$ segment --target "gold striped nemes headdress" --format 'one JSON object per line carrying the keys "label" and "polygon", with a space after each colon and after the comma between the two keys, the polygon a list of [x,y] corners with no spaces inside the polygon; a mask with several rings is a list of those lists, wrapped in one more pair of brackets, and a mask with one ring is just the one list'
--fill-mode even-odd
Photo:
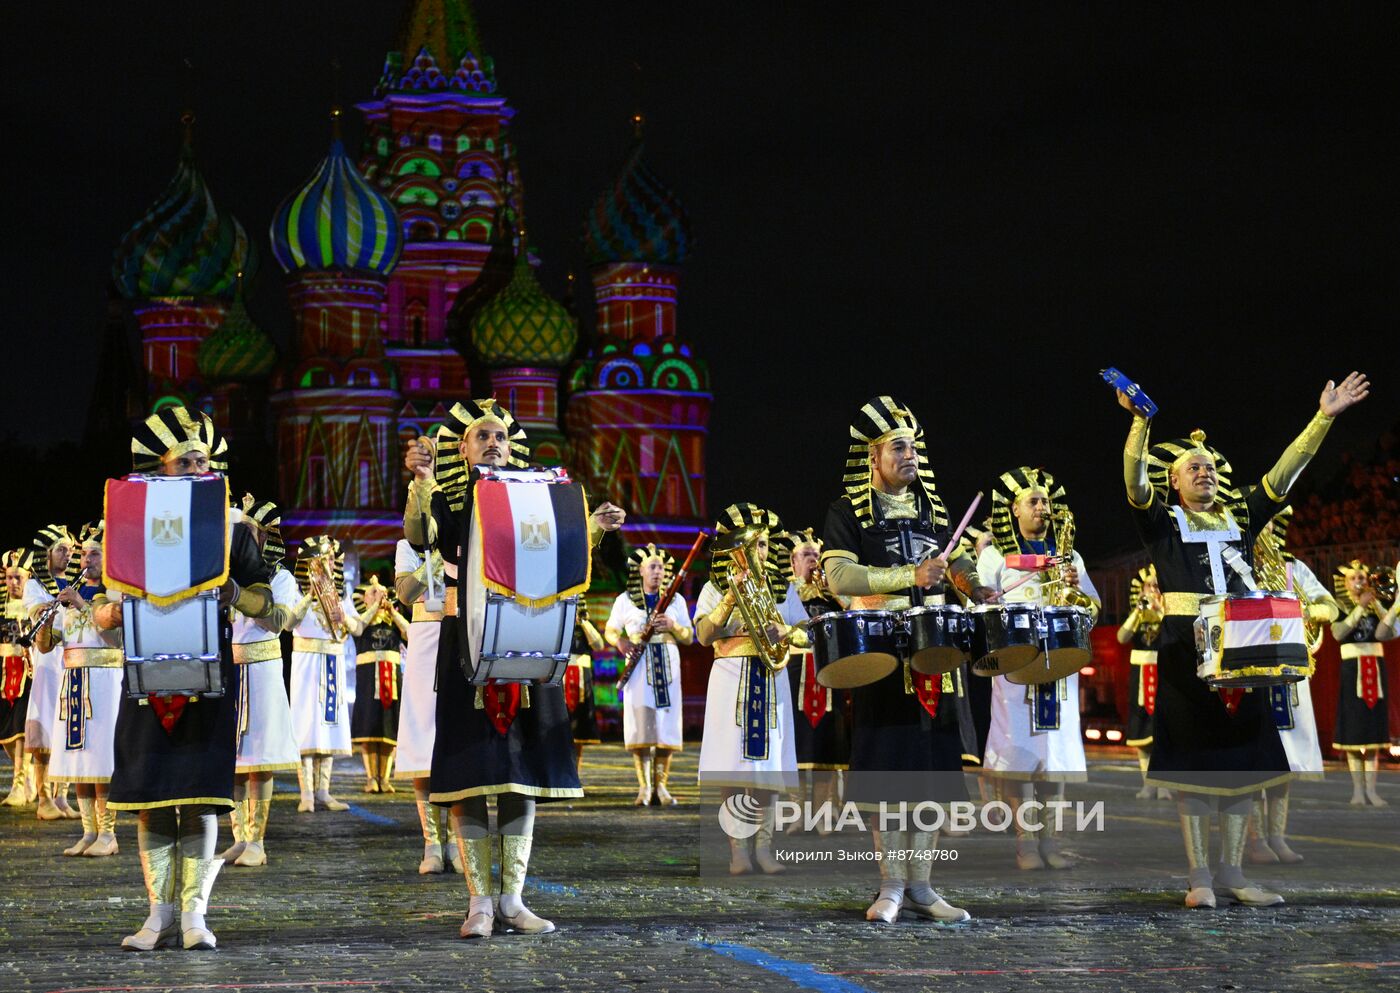
{"label": "gold striped nemes headdress", "polygon": [[263,537],[262,554],[264,562],[275,570],[279,567],[286,554],[285,541],[280,529],[281,517],[280,509],[276,503],[269,501],[258,502],[251,493],[245,493],[241,503],[244,520]]}
{"label": "gold striped nemes headdress", "polygon": [[1149,483],[1165,505],[1170,505],[1171,486],[1170,479],[1172,472],[1186,460],[1195,455],[1202,455],[1209,459],[1215,467],[1221,503],[1237,503],[1240,499],[1240,493],[1230,487],[1231,465],[1222,453],[1206,443],[1206,433],[1198,428],[1189,437],[1153,444],[1146,455]]}
{"label": "gold striped nemes headdress", "polygon": [[459,449],[460,442],[478,425],[487,421],[495,421],[503,427],[508,439],[507,466],[514,468],[527,468],[530,455],[526,433],[510,413],[493,398],[485,398],[454,403],[435,435],[435,480],[448,498],[451,509],[457,511],[463,507],[469,467]]}
{"label": "gold striped nemes headdress", "polygon": [[1131,598],[1135,601],[1143,595],[1143,589],[1146,582],[1158,583],[1157,575],[1154,564],[1149,563],[1146,567],[1139,569],[1137,574],[1130,580],[1130,590]]}
{"label": "gold striped nemes headdress", "polygon": [[1065,495],[1064,487],[1056,484],[1054,477],[1043,469],[1021,466],[1001,474],[992,488],[992,503],[991,528],[994,542],[1003,555],[1019,554],[1018,529],[1012,509],[1016,501],[1026,491],[1039,490],[1045,492],[1053,506],[1062,506]]}
{"label": "gold striped nemes headdress", "polygon": [[191,452],[200,452],[208,456],[211,471],[227,472],[227,441],[217,430],[209,417],[202,412],[189,410],[182,406],[166,407],[148,417],[137,427],[131,443],[133,469],[137,472],[153,472],[159,470],[165,462]]}
{"label": "gold striped nemes headdress", "polygon": [[912,440],[919,459],[918,484],[928,502],[935,527],[946,528],[948,521],[946,508],[937,493],[934,475],[929,463],[923,428],[913,413],[890,396],[882,395],[869,400],[862,406],[851,423],[849,433],[851,440],[843,480],[844,489],[854,508],[857,520],[862,528],[869,528],[873,522],[871,449],[875,446],[900,438]]}
{"label": "gold striped nemes headdress", "polygon": [[675,559],[668,551],[658,548],[653,542],[634,548],[628,556],[628,566],[627,593],[631,602],[640,609],[645,609],[645,603],[641,567],[651,560],[656,559],[663,563],[663,572],[661,583],[662,590],[672,581],[675,568]]}
{"label": "gold striped nemes headdress", "polygon": [[786,599],[787,579],[779,568],[774,549],[781,532],[781,521],[775,513],[747,502],[730,505],[722,511],[716,525],[717,538],[713,546],[710,579],[721,592],[728,591],[732,549],[757,533],[766,533],[769,537],[769,554],[764,568],[765,577],[777,603]]}

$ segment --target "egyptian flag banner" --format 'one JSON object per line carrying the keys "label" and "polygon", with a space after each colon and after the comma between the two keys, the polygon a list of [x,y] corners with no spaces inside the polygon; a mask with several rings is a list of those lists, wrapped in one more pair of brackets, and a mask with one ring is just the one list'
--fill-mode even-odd
{"label": "egyptian flag banner", "polygon": [[1272,596],[1231,599],[1223,603],[1219,636],[1213,630],[1212,637],[1219,637],[1221,673],[1258,666],[1294,665],[1304,668],[1308,663],[1301,608],[1298,599]]}
{"label": "egyptian flag banner", "polygon": [[513,598],[519,605],[541,608],[588,589],[591,572],[587,503],[580,483],[532,481],[524,472],[511,479],[503,472],[499,478],[483,478],[476,483],[474,502],[475,527],[481,537],[482,582],[490,590]]}
{"label": "egyptian flag banner", "polygon": [[165,607],[222,585],[229,576],[229,496],[227,479],[217,474],[171,477],[133,475],[106,483],[103,565],[105,586]]}

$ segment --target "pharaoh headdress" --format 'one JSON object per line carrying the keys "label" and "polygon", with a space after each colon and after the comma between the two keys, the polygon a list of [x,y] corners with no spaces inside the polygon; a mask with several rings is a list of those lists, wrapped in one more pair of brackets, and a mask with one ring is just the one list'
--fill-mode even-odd
{"label": "pharaoh headdress", "polygon": [[657,548],[653,543],[635,548],[628,556],[627,596],[638,609],[646,610],[641,573],[642,566],[651,559],[659,559],[663,564],[663,573],[660,586],[664,590],[674,577],[675,563],[674,557],[666,550]]}
{"label": "pharaoh headdress", "polygon": [[816,549],[819,559],[824,544],[815,534],[812,528],[801,529],[801,530],[785,532],[777,544],[779,553],[777,565],[781,574],[794,584],[798,581],[793,573],[792,562],[793,553],[800,547],[811,546]]}
{"label": "pharaoh headdress", "polygon": [[722,512],[716,526],[717,539],[713,548],[710,579],[722,593],[728,590],[732,550],[759,532],[765,532],[769,535],[770,552],[764,568],[766,579],[777,603],[786,599],[787,579],[778,567],[772,547],[780,538],[781,522],[777,515],[750,503],[732,504]]}
{"label": "pharaoh headdress", "polygon": [[344,554],[339,541],[326,535],[305,538],[297,547],[297,559],[294,566],[293,573],[301,589],[306,590],[310,589],[309,572],[311,560],[329,550],[333,563],[334,580],[337,598],[342,598],[345,590],[344,565]]}
{"label": "pharaoh headdress", "polygon": [[[71,581],[76,574],[78,557],[78,543],[65,525],[59,524],[49,524],[41,528],[32,541],[34,551],[33,562],[33,576],[49,594],[54,595],[58,592],[55,580],[61,578]],[[48,554],[51,548],[61,542],[67,542],[71,550],[68,562],[58,576],[50,575],[48,563]]]}
{"label": "pharaoh headdress", "polygon": [[1353,559],[1349,562],[1338,567],[1333,574],[1333,588],[1335,597],[1343,613],[1350,613],[1356,606],[1356,601],[1347,586],[1347,581],[1352,575],[1359,574],[1369,577],[1371,570],[1369,566],[1357,559]]}
{"label": "pharaoh headdress", "polygon": [[192,412],[181,405],[163,409],[145,419],[136,429],[131,442],[133,469],[137,472],[156,472],[168,460],[195,451],[204,453],[209,459],[211,471],[227,472],[227,441],[216,429],[211,419],[201,412]]}
{"label": "pharaoh headdress", "polygon": [[944,529],[948,523],[946,508],[937,493],[933,471],[929,466],[923,428],[913,414],[889,396],[877,396],[862,406],[850,425],[849,432],[851,440],[843,480],[844,489],[854,508],[857,520],[863,529],[872,525],[872,471],[870,455],[873,446],[901,437],[912,440],[919,458],[918,487],[926,498],[933,525]]}
{"label": "pharaoh headdress", "polygon": [[460,442],[483,421],[495,421],[504,427],[508,440],[507,465],[513,468],[527,468],[530,454],[525,432],[511,414],[493,398],[454,403],[435,435],[435,480],[444,492],[453,511],[460,511],[463,505],[469,468],[459,449]]}
{"label": "pharaoh headdress", "polygon": [[274,571],[279,568],[286,554],[285,542],[280,529],[281,514],[278,505],[270,501],[257,502],[251,493],[246,493],[242,499],[241,506],[244,521],[262,537],[262,559]]}
{"label": "pharaoh headdress", "polygon": [[[29,549],[15,549],[4,552],[0,559],[0,569],[7,571],[13,567],[23,573],[32,573],[33,552]],[[9,602],[8,585],[0,581],[0,610],[4,609]]]}
{"label": "pharaoh headdress", "polygon": [[1001,474],[992,488],[992,504],[991,527],[994,543],[1004,556],[1021,553],[1020,533],[1013,511],[1013,506],[1022,494],[1030,490],[1040,490],[1046,493],[1053,507],[1064,507],[1065,488],[1061,485],[1057,486],[1053,476],[1042,469],[1022,466]]}

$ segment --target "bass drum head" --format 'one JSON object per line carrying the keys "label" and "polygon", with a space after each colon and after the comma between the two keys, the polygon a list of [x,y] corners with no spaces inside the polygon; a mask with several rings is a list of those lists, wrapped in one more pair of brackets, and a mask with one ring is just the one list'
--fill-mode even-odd
{"label": "bass drum head", "polygon": [[1008,675],[1032,664],[1040,654],[1039,645],[1011,645],[983,656],[972,663],[973,674],[989,677],[1000,675]]}
{"label": "bass drum head", "polygon": [[869,685],[883,679],[895,670],[899,664],[896,656],[887,653],[871,652],[846,656],[833,661],[818,669],[817,680],[823,686],[832,689],[848,689]]}
{"label": "bass drum head", "polygon": [[[459,603],[458,609],[466,613],[469,637],[468,654],[474,674],[479,667],[485,626],[486,589],[482,580],[482,538],[474,516],[469,531],[465,583],[465,604]],[[445,618],[445,622],[452,623],[452,619]]]}
{"label": "bass drum head", "polygon": [[930,646],[911,653],[910,666],[916,672],[927,675],[935,675],[953,671],[968,659],[966,652],[955,646]]}
{"label": "bass drum head", "polygon": [[1073,674],[1089,663],[1092,654],[1089,650],[1077,647],[1052,648],[1047,659],[1046,654],[1038,653],[1030,664],[1009,673],[1005,673],[1008,682],[1019,685],[1033,685],[1057,681]]}

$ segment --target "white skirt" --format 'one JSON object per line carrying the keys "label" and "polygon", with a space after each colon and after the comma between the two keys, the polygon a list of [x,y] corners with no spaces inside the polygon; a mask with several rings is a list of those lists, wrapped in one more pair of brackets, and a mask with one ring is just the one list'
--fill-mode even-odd
{"label": "white skirt", "polygon": [[1291,708],[1294,726],[1290,729],[1278,729],[1292,771],[1307,779],[1321,779],[1324,768],[1313,707],[1310,680],[1303,680],[1289,686],[1290,698],[1295,691],[1298,703]]}
{"label": "white skirt", "polygon": [[[49,779],[58,782],[93,784],[110,783],[114,767],[114,746],[115,728],[122,695],[123,668],[87,668],[65,670],[54,712]],[[80,740],[75,740],[70,748],[68,723],[61,718],[68,679],[85,678],[86,694]]]}
{"label": "white skirt", "polygon": [[672,750],[682,750],[683,701],[679,652],[667,644],[670,702],[667,708],[657,708],[654,688],[647,679],[650,673],[647,659],[641,660],[629,677],[622,695],[624,745],[628,748],[659,747]]}
{"label": "white skirt", "polygon": [[435,687],[437,652],[442,621],[420,621],[410,625],[402,676],[395,778],[426,778],[430,776],[435,733],[436,691]]}
{"label": "white skirt", "polygon": [[1031,705],[1026,693],[1034,688],[1011,683],[1003,676],[993,677],[991,717],[983,765],[986,772],[1017,778],[1062,781],[1083,781],[1086,777],[1086,763],[1080,724],[1078,672],[1064,680],[1068,684],[1060,705],[1060,728],[1047,731],[1032,731]]}
{"label": "white skirt", "polygon": [[794,789],[798,781],[795,747],[790,723],[793,715],[790,685],[785,672],[768,676],[770,705],[767,717],[767,757],[760,759],[744,759],[744,736],[739,714],[741,678],[747,659],[724,658],[714,660],[708,684],[704,729],[699,760],[699,780],[702,785],[725,785],[780,790]]}
{"label": "white skirt", "polygon": [[[291,662],[291,690],[290,699],[294,740],[301,756],[316,755],[351,755],[349,717],[353,686],[347,687],[342,679],[338,686],[336,705],[333,709],[333,720],[326,720],[325,678],[326,655],[293,651]],[[334,662],[337,676],[343,676],[342,660],[336,655]]]}
{"label": "white skirt", "polygon": [[235,770],[240,773],[293,770],[298,767],[299,754],[292,728],[292,711],[283,678],[282,659],[242,664],[238,713],[239,736]]}
{"label": "white skirt", "polygon": [[32,652],[31,659],[33,668],[25,724],[25,748],[26,752],[47,754],[53,750],[53,725],[57,708],[58,695],[63,676],[62,646],[45,653]]}

